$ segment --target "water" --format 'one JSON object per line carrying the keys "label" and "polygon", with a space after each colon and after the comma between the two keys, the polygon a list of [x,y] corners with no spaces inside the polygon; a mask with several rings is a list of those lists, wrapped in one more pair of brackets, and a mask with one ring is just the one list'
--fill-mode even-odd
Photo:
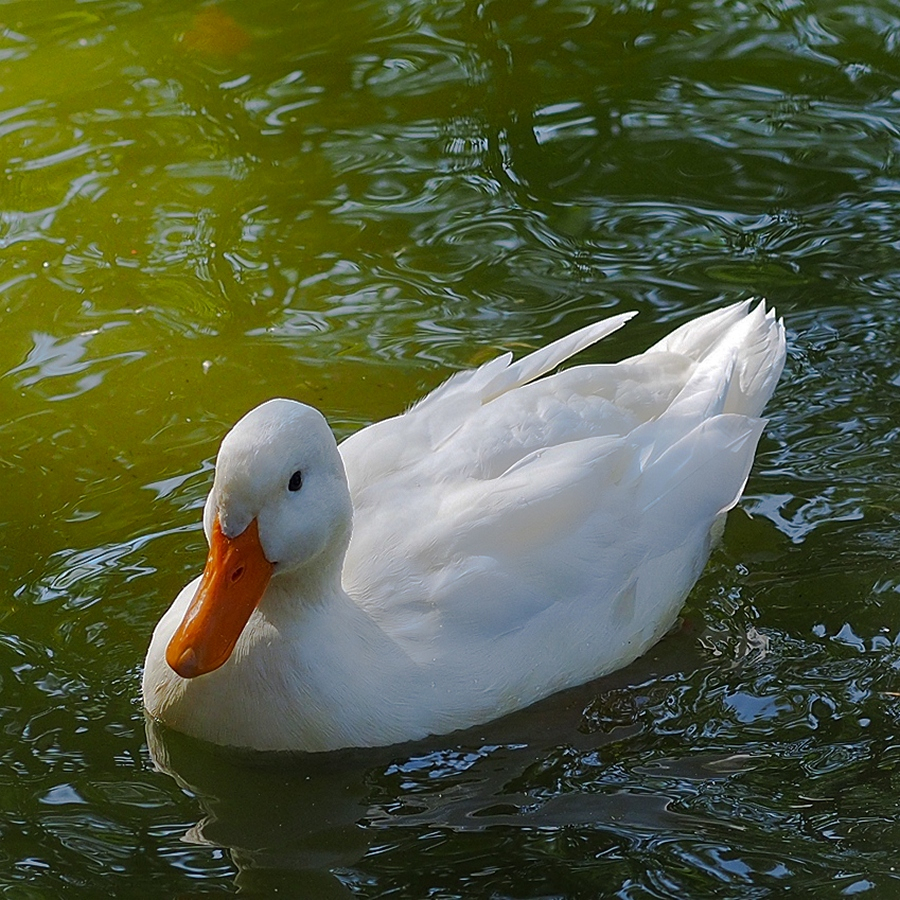
{"label": "water", "polygon": [[[0,366],[3,601],[0,616],[0,894],[18,898],[221,894],[267,897],[664,897],[897,896],[900,834],[900,645],[897,424],[900,420],[900,7],[894,3],[485,2],[230,2],[0,2]],[[295,759],[252,759],[146,729],[139,702],[140,666],[154,622],[204,559],[199,515],[219,437],[240,414],[266,397],[286,393],[321,407],[340,436],[403,408],[452,372],[509,348],[520,353],[604,314],[635,308],[642,314],[591,359],[624,357],[700,312],[749,295],[766,296],[787,319],[790,356],[746,494],[673,634],[629,669],[477,730],[409,746]]]}

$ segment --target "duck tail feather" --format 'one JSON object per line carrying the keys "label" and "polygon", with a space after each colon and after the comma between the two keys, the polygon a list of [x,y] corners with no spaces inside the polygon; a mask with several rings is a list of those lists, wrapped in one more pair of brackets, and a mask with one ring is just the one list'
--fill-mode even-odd
{"label": "duck tail feather", "polygon": [[481,403],[485,404],[508,391],[528,383],[551,371],[564,361],[623,327],[638,312],[628,311],[588,325],[526,356],[514,363],[505,367],[482,386]]}

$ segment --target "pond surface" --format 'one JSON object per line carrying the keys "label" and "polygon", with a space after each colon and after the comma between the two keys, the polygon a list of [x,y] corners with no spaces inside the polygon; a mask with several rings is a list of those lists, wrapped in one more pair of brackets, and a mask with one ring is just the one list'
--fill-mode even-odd
{"label": "pond surface", "polygon": [[[22,0],[0,3],[0,432],[0,574],[0,896],[17,898],[190,896],[215,892],[253,897],[616,897],[627,898],[896,897],[900,891],[900,447],[900,9],[894,2],[542,2],[177,2]],[[140,667],[154,623],[205,558],[199,518],[220,436],[251,405],[281,394],[319,405],[340,437],[405,407],[453,372],[509,349],[518,354],[609,313],[637,308],[641,315],[586,360],[628,356],[696,314],[750,295],[765,296],[787,320],[790,355],[746,493],[672,635],[628,669],[483,728],[410,746],[287,759],[247,758],[146,728],[139,701]]]}

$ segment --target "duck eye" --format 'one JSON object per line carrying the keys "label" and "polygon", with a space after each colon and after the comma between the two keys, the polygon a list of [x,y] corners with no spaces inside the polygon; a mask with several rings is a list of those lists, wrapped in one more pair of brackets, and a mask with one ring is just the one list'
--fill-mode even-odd
{"label": "duck eye", "polygon": [[290,478],[288,485],[288,490],[292,492],[298,491],[302,485],[302,474],[300,470],[294,472]]}

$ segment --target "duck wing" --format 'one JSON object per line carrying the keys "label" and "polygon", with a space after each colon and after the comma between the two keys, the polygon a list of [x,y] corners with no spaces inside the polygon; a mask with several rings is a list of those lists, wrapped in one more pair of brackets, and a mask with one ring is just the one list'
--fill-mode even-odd
{"label": "duck wing", "polygon": [[707,559],[713,523],[740,498],[764,423],[758,417],[779,376],[784,358],[784,329],[773,313],[744,302],[686,324],[644,353],[613,365],[585,365],[542,377],[566,358],[624,325],[629,313],[592,325],[512,364],[509,354],[451,379],[403,415],[366,428],[340,445],[355,506],[354,529],[345,566],[344,587],[414,662],[460,673],[460,677],[487,687],[515,672],[516,684],[504,686],[521,698],[577,683],[633,660],[668,629]]}

